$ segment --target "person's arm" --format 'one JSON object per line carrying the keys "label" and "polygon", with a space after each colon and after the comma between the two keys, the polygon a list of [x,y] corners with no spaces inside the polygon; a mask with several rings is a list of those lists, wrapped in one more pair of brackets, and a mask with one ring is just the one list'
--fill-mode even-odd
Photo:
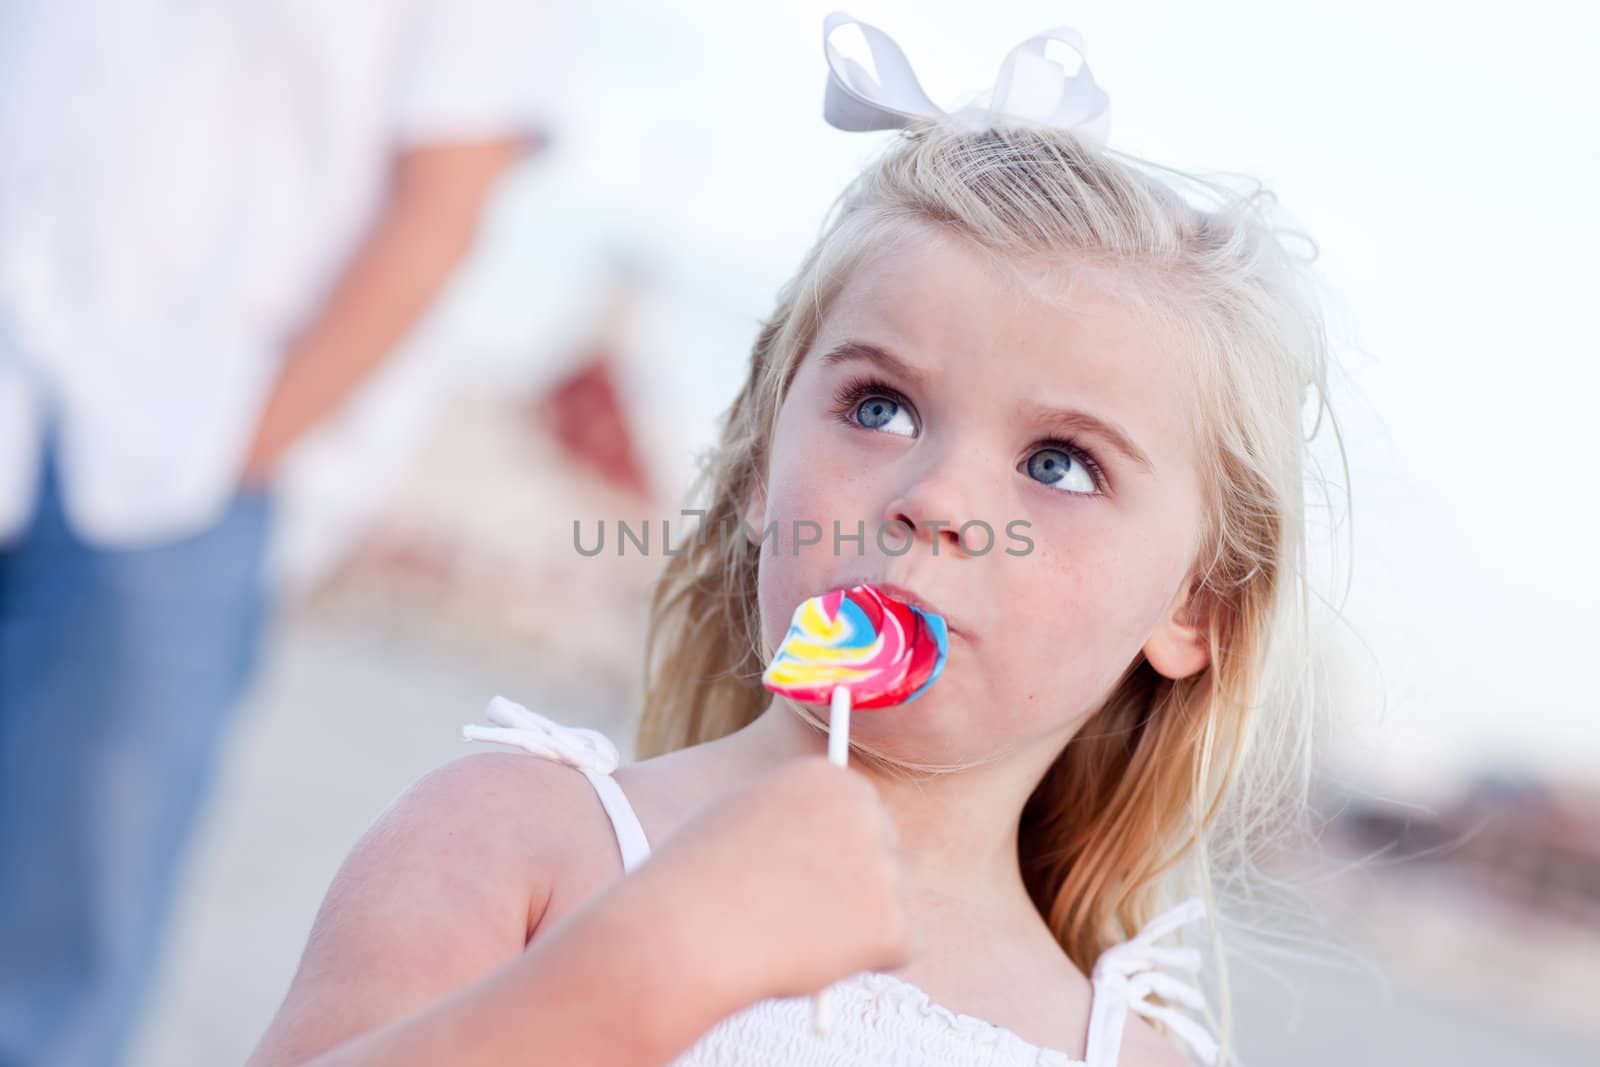
{"label": "person's arm", "polygon": [[[496,1067],[604,1064],[608,1067],[662,1067],[677,1058],[718,1021],[741,1007],[737,999],[716,997],[714,988],[683,966],[702,946],[674,943],[675,918],[661,907],[674,897],[655,886],[655,871],[640,870],[603,891],[508,965],[438,1005],[357,1038],[295,1067]],[[253,1061],[247,1067],[263,1067],[267,1061]]]}
{"label": "person's arm", "polygon": [[246,1067],[454,1067],[588,1064],[645,1067],[667,1064],[721,1019],[753,998],[736,977],[708,967],[707,944],[716,938],[696,894],[684,892],[682,863],[651,861],[592,896],[552,929],[538,929],[576,827],[592,825],[593,789],[571,769],[520,754],[484,753],[454,761],[415,784],[380,817],[352,850],[326,894],[289,992]]}
{"label": "person's arm", "polygon": [[246,483],[262,481],[292,441],[339,406],[421,318],[471,246],[483,206],[501,173],[531,146],[528,138],[506,138],[419,146],[400,151],[394,161],[388,198],[371,230],[352,255],[340,279],[310,322],[298,333],[285,354],[276,384],[263,412],[241,476]]}

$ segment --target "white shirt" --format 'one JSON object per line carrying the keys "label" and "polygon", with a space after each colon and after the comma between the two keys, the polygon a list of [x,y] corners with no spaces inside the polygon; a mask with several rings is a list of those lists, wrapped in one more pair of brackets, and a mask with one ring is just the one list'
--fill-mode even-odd
{"label": "white shirt", "polygon": [[551,131],[556,124],[553,61],[561,52],[549,0],[5,0],[0,13],[0,545],[17,534],[31,511],[46,411],[58,412],[64,505],[79,536],[107,546],[157,542],[205,527],[227,504],[291,333],[314,314],[381,204],[388,165],[399,147],[483,135]]}

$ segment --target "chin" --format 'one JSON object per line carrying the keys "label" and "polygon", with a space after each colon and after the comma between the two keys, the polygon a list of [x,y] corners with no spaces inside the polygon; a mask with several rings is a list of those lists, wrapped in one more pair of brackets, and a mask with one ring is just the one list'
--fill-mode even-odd
{"label": "chin", "polygon": [[[907,703],[872,709],[852,709],[850,716],[851,738],[872,739],[876,742],[892,743],[896,738],[926,740],[942,738],[955,744],[973,730],[973,721],[959,710],[973,705],[948,692],[937,695],[931,690]],[[825,721],[828,716],[827,708],[819,708]]]}

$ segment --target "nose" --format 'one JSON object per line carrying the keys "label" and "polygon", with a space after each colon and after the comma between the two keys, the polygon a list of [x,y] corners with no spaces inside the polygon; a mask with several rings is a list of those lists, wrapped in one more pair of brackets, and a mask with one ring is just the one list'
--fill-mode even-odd
{"label": "nose", "polygon": [[895,554],[909,554],[918,550],[940,555],[972,556],[969,547],[982,550],[987,540],[985,533],[974,526],[963,539],[961,528],[982,518],[972,513],[969,494],[963,490],[964,481],[953,458],[929,467],[910,480],[890,501],[883,514],[883,540],[890,546],[908,546]]}

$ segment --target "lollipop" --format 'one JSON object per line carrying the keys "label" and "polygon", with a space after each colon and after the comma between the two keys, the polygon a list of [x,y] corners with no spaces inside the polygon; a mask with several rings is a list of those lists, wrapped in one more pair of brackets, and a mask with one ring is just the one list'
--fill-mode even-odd
{"label": "lollipop", "polygon": [[[942,617],[904,603],[866,583],[809,598],[796,609],[787,634],[762,678],[765,688],[800,702],[830,704],[829,759],[838,766],[846,766],[851,708],[872,709],[908,703],[924,693],[943,671],[948,645],[947,627]],[[823,1034],[829,1025],[826,989],[813,998],[813,1027]]]}
{"label": "lollipop", "polygon": [[871,585],[862,584],[807,599],[796,609],[787,635],[762,679],[766,688],[803,702],[826,703],[841,687],[850,694],[852,707],[864,709],[907,703],[925,691],[943,670],[948,640],[946,624],[940,615],[923,611],[891,597]]}

